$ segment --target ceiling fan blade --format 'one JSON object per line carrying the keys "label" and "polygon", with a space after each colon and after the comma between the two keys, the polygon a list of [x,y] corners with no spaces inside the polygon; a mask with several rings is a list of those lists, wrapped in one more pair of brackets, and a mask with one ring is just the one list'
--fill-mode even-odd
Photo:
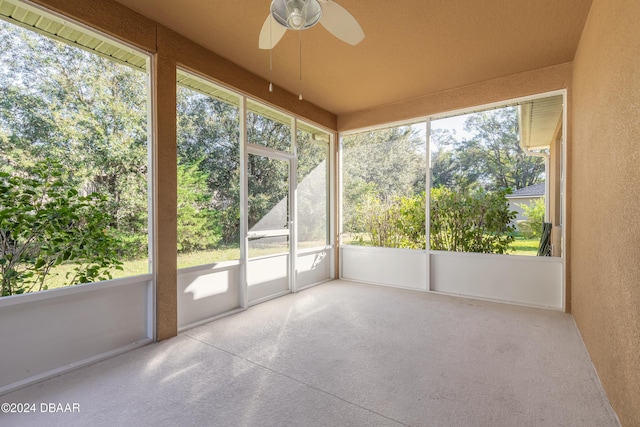
{"label": "ceiling fan blade", "polygon": [[364,39],[365,35],[361,27],[355,18],[343,7],[331,0],[322,3],[322,15],[320,22],[328,31],[341,40],[354,46]]}
{"label": "ceiling fan blade", "polygon": [[269,14],[262,27],[259,37],[259,49],[271,49],[278,43],[285,33],[287,29],[281,25],[275,20],[271,14]]}

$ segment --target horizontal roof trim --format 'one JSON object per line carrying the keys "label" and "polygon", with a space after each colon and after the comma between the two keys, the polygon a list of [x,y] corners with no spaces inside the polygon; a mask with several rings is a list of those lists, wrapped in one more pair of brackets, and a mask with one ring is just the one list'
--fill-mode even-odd
{"label": "horizontal roof trim", "polygon": [[178,85],[191,89],[202,94],[238,107],[241,99],[240,95],[234,93],[202,78],[179,69],[177,71],[177,81]]}
{"label": "horizontal roof trim", "polygon": [[558,95],[534,100],[520,104],[518,117],[519,121],[520,138],[523,146],[529,149],[548,149],[551,145],[559,127],[561,126],[563,113],[563,96]]}
{"label": "horizontal roof trim", "polygon": [[146,72],[148,68],[148,56],[108,38],[94,33],[53,14],[48,13],[38,8],[16,0],[0,0],[0,18],[6,21],[70,45],[99,55],[120,63]]}
{"label": "horizontal roof trim", "polygon": [[258,102],[251,100],[247,100],[247,111],[257,114],[277,122],[280,123],[291,126],[293,122],[293,117],[286,114],[278,111]]}

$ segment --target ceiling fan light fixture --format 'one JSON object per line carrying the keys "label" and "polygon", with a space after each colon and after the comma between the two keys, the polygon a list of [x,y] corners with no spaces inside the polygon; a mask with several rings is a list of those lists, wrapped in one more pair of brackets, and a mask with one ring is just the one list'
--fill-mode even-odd
{"label": "ceiling fan light fixture", "polygon": [[273,18],[281,25],[287,28],[295,30],[301,30],[309,28],[318,23],[322,15],[322,8],[317,0],[273,0],[270,8]]}
{"label": "ceiling fan light fixture", "polygon": [[296,8],[291,13],[287,20],[288,25],[293,28],[296,29],[302,29],[306,23],[306,19],[302,16],[302,14],[300,10]]}

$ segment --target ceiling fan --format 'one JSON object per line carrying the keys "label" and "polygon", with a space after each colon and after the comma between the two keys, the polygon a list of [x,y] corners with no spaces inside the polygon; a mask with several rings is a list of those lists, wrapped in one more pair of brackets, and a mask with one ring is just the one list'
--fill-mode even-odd
{"label": "ceiling fan", "polygon": [[352,45],[358,44],[365,36],[361,27],[355,18],[343,7],[331,0],[273,0],[270,7],[270,13],[262,27],[259,38],[259,49],[271,49],[280,41],[287,29],[300,30],[311,28],[319,22],[331,33],[339,39]]}

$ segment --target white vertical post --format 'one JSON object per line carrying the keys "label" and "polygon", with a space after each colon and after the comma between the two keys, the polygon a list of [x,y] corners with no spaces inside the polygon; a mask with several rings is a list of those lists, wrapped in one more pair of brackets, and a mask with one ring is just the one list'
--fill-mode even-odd
{"label": "white vertical post", "polygon": [[562,271],[562,310],[566,312],[567,310],[567,292],[566,294],[567,278],[566,244],[567,236],[567,225],[565,221],[566,216],[566,176],[567,154],[567,140],[566,142],[568,120],[567,117],[567,91],[565,88],[562,92],[563,99],[562,118],[561,155],[562,155],[560,167],[560,189],[561,195],[560,206],[561,210],[560,215],[560,220],[562,236],[561,243]]}
{"label": "white vertical post", "polygon": [[247,132],[246,128],[247,122],[246,97],[240,96],[239,117],[240,121],[239,126],[240,170],[240,288],[240,307],[244,309],[248,307],[248,282],[247,278],[248,260],[248,176],[247,167],[248,163],[247,142]]}
{"label": "white vertical post", "polygon": [[147,77],[147,88],[148,92],[147,101],[147,163],[148,167],[147,186],[148,196],[147,194],[148,234],[148,273],[152,273],[152,279],[148,286],[147,301],[147,336],[153,339],[156,335],[156,283],[155,254],[156,240],[157,236],[155,224],[157,223],[156,194],[155,178],[157,171],[156,151],[155,147],[157,139],[155,132],[154,117],[156,117],[156,101],[154,79],[155,81],[155,70],[152,62],[148,56],[146,62],[148,72]]}
{"label": "white vertical post", "polygon": [[297,119],[293,117],[292,124],[292,151],[293,157],[289,162],[289,220],[289,238],[290,244],[289,259],[290,257],[289,269],[290,279],[289,283],[291,292],[297,292],[297,273],[296,269],[297,249],[298,238],[297,233],[297,173]]}
{"label": "white vertical post", "polygon": [[337,219],[337,225],[336,223],[337,232],[335,244],[336,249],[334,252],[337,259],[337,270],[335,278],[342,279],[342,270],[343,272],[341,251],[343,228],[343,183],[343,151],[342,138],[340,134],[338,135],[335,152],[331,154],[335,159],[335,175],[337,179],[336,188],[337,193],[335,197],[336,203],[335,207],[336,211],[335,215]]}
{"label": "white vertical post", "polygon": [[425,124],[425,139],[426,159],[427,161],[426,168],[425,209],[425,232],[426,272],[425,292],[431,290],[430,277],[430,266],[431,262],[430,251],[430,200],[431,178],[431,152],[430,143],[431,123],[431,119],[427,117]]}
{"label": "white vertical post", "polygon": [[328,203],[327,209],[328,243],[330,246],[334,257],[330,267],[330,278],[336,278],[336,260],[338,257],[337,249],[338,245],[338,241],[336,237],[336,231],[337,227],[336,220],[338,213],[337,209],[335,185],[337,180],[335,175],[336,167],[335,133],[329,134],[329,141],[327,149],[327,155],[326,159],[327,165],[327,183],[326,195]]}

